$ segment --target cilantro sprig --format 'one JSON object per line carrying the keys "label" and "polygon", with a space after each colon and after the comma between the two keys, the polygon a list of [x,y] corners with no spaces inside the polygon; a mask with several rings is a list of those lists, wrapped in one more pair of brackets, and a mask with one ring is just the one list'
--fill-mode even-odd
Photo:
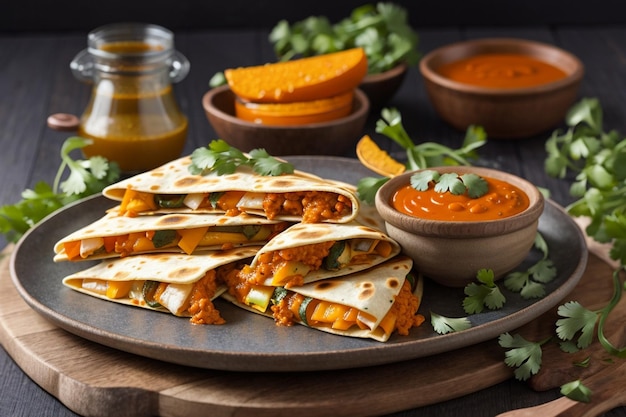
{"label": "cilantro sprig", "polygon": [[463,301],[463,305],[464,311],[468,314],[474,314],[482,312],[486,306],[489,310],[496,310],[502,308],[507,299],[495,283],[495,278],[493,270],[489,269],[482,269],[477,272],[477,277],[478,283],[470,283],[463,289],[466,296]]}
{"label": "cilantro sprig", "polygon": [[461,195],[467,193],[470,198],[477,198],[486,194],[488,190],[488,184],[484,178],[472,173],[459,175],[456,173],[446,173],[442,174],[433,170],[425,170],[413,174],[410,179],[411,186],[418,191],[425,191],[429,189],[431,183],[434,183],[434,191],[441,193],[449,192],[454,195]]}
{"label": "cilantro sprig", "polygon": [[[384,135],[398,144],[405,150],[407,159],[406,167],[409,171],[447,165],[456,166],[462,165],[467,166],[472,165],[472,161],[478,158],[477,149],[485,144],[487,139],[485,130],[479,126],[469,126],[465,134],[464,140],[460,148],[454,149],[438,143],[429,141],[415,144],[403,126],[401,114],[396,108],[384,108],[381,112],[381,117],[376,124],[376,132]],[[357,182],[357,193],[360,199],[368,204],[373,204],[377,190],[390,179],[386,177],[364,177]]]}
{"label": "cilantro sprig", "polygon": [[626,358],[626,347],[616,347],[604,336],[604,329],[610,313],[618,303],[626,287],[620,276],[620,271],[626,270],[626,139],[614,130],[606,132],[603,127],[603,113],[599,101],[594,98],[584,98],[573,106],[566,116],[567,131],[556,130],[546,142],[547,157],[545,161],[545,170],[549,175],[564,179],[570,172],[576,176],[570,187],[570,194],[578,199],[565,208],[571,215],[588,217],[591,221],[585,230],[587,235],[598,242],[611,244],[610,257],[620,263],[613,273],[613,296],[603,309],[593,312],[585,309],[577,303],[569,303],[559,308],[559,313],[563,318],[557,322],[557,332],[562,339],[570,341],[574,333],[581,332],[576,347],[586,347],[591,341],[593,329],[596,324],[598,340],[608,353],[622,358]]}
{"label": "cilantro sprig", "polygon": [[509,349],[505,354],[505,363],[510,367],[515,368],[514,375],[516,379],[524,381],[528,379],[540,370],[542,361],[542,346],[550,341],[551,337],[539,342],[533,342],[527,340],[518,334],[512,335],[507,332],[499,336],[498,342],[501,347]]}
{"label": "cilantro sprig", "polygon": [[[570,186],[570,194],[577,199],[565,208],[570,215],[588,217],[590,222],[585,231],[589,237],[599,242],[610,244],[609,256],[619,263],[612,273],[613,295],[610,301],[602,308],[592,311],[576,301],[570,301],[558,307],[557,312],[560,318],[556,323],[556,331],[562,351],[572,353],[590,347],[596,334],[600,345],[610,354],[619,358],[626,358],[626,347],[615,346],[605,335],[605,327],[611,312],[619,302],[626,287],[621,274],[626,268],[626,139],[614,130],[606,132],[603,128],[603,113],[599,101],[594,98],[584,98],[570,108],[565,120],[568,127],[565,131],[555,130],[547,141],[545,147],[547,154],[544,166],[546,173],[556,178],[565,178],[573,174],[574,179]],[[589,402],[593,393],[579,380],[563,384],[560,392],[572,400]],[[530,374],[518,368],[516,374],[517,379],[526,379]],[[537,354],[532,358],[533,368],[541,365],[541,357]],[[506,363],[513,367],[519,366],[525,362],[511,360]],[[515,347],[510,343],[500,343],[504,347]],[[506,355],[516,355],[516,350],[511,350]],[[539,263],[538,270],[544,270]]]}
{"label": "cilantro sprig", "polygon": [[504,285],[508,290],[519,293],[525,299],[541,298],[545,296],[545,285],[552,281],[557,276],[557,271],[552,261],[548,257],[548,247],[541,233],[537,232],[535,238],[534,247],[542,252],[542,257],[525,271],[514,271],[506,275],[504,279]]}
{"label": "cilantro sprig", "polygon": [[[32,189],[25,189],[21,195],[22,199],[14,204],[0,206],[0,231],[9,242],[17,242],[21,236],[45,217],[62,207],[74,201],[102,191],[107,186],[118,180],[120,173],[119,166],[114,162],[110,162],[100,156],[95,156],[86,160],[78,159],[74,160],[70,155],[72,151],[82,148],[90,144],[90,140],[79,137],[70,137],[65,140],[60,151],[61,163],[58,169],[52,186],[44,181],[38,181]],[[69,174],[66,180],[62,181],[63,176],[69,169]]]}
{"label": "cilantro sprig", "polygon": [[191,157],[192,163],[189,167],[190,174],[199,175],[206,175],[211,172],[215,172],[219,175],[233,174],[238,167],[246,166],[252,168],[253,171],[261,175],[268,176],[276,176],[284,174],[290,174],[294,172],[294,166],[288,162],[282,161],[272,156],[265,149],[253,149],[247,155],[238,149],[229,145],[226,141],[220,139],[211,141],[207,147],[198,148],[192,152]]}
{"label": "cilantro sprig", "polygon": [[409,24],[407,10],[397,4],[380,2],[375,5],[368,4],[355,8],[349,16],[333,25],[326,16],[311,16],[291,24],[286,20],[280,20],[270,32],[269,39],[278,58],[283,62],[295,58],[331,53],[356,47],[363,47],[368,59],[368,72],[372,74],[384,72],[403,62],[411,66],[415,65],[420,57],[418,50],[419,37]]}

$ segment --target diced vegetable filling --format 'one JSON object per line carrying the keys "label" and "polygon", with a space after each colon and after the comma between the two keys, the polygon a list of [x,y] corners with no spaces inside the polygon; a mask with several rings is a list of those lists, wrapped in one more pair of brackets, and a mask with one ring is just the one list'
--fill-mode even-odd
{"label": "diced vegetable filling", "polygon": [[204,277],[194,283],[186,284],[168,283],[145,280],[127,281],[113,281],[90,279],[84,279],[81,286],[85,289],[100,294],[112,299],[127,299],[132,303],[140,306],[147,305],[153,308],[165,309],[177,316],[190,317],[190,322],[196,324],[222,324],[226,322],[215,307],[212,301],[216,293],[218,285],[223,282],[222,276],[231,270],[227,266],[220,272],[221,266],[217,272],[213,270],[207,272]]}
{"label": "diced vegetable filling", "polygon": [[235,216],[248,210],[263,210],[267,219],[273,219],[280,215],[286,215],[301,216],[304,223],[315,223],[327,220],[333,220],[349,215],[352,211],[352,203],[350,199],[337,193],[321,191],[274,193],[251,193],[236,191],[176,195],[152,194],[138,191],[128,188],[125,193],[120,206],[120,215],[134,217],[142,213],[154,211],[163,208],[188,208],[192,210],[206,209],[223,211],[228,215]]}
{"label": "diced vegetable filling", "polygon": [[241,281],[248,281],[252,284],[264,284],[270,277],[272,285],[289,287],[300,285],[304,282],[304,276],[312,271],[316,271],[322,268],[328,270],[338,270],[348,265],[367,264],[377,257],[388,257],[392,250],[391,244],[386,241],[370,239],[353,239],[342,241],[329,241],[278,250],[261,254],[258,258],[255,267],[249,266],[244,267],[240,273]]}
{"label": "diced vegetable filling", "polygon": [[405,280],[400,292],[396,297],[390,310],[377,326],[376,318],[364,311],[343,304],[309,298],[283,287],[276,287],[256,285],[240,281],[234,273],[226,281],[229,293],[239,301],[262,312],[271,311],[277,326],[290,326],[295,323],[300,322],[311,327],[325,327],[344,331],[354,327],[364,330],[374,331],[376,327],[380,327],[385,334],[389,335],[395,331],[401,335],[408,335],[410,329],[421,325],[424,321],[424,317],[417,313],[420,302],[419,298],[414,294],[409,279]]}
{"label": "diced vegetable filling", "polygon": [[69,260],[75,260],[84,259],[92,255],[116,253],[123,257],[134,254],[150,252],[160,249],[178,247],[188,254],[193,253],[197,247],[220,247],[220,249],[229,249],[235,246],[250,243],[259,243],[268,241],[273,237],[287,228],[289,224],[285,222],[274,224],[260,225],[226,226],[204,227],[175,230],[166,230],[139,232],[101,238],[92,238],[64,243],[64,250]]}

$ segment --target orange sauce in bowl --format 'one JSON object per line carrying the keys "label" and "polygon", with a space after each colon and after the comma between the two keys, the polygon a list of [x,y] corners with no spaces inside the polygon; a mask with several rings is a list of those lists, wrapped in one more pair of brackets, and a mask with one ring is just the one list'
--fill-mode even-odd
{"label": "orange sauce in bowl", "polygon": [[529,207],[530,202],[528,196],[519,188],[507,182],[488,177],[483,177],[488,185],[488,192],[478,198],[472,198],[465,194],[455,195],[449,192],[436,192],[432,186],[426,191],[419,191],[413,188],[410,184],[399,188],[392,196],[392,206],[398,211],[412,216],[430,220],[453,221],[478,221],[495,220],[513,216],[520,213]]}
{"label": "orange sauce in bowl", "polygon": [[517,88],[532,87],[550,83],[565,78],[567,74],[561,69],[551,64],[528,55],[512,53],[481,54],[444,64],[436,69],[437,73],[451,80],[472,85],[495,88]]}

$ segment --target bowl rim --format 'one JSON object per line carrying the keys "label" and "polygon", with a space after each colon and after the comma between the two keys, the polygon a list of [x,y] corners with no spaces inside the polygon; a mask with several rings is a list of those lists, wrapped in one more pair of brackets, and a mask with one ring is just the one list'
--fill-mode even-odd
{"label": "bowl rim", "polygon": [[230,93],[234,95],[230,90],[229,85],[222,85],[211,89],[204,94],[202,98],[202,104],[205,111],[214,116],[232,124],[239,125],[246,128],[261,128],[280,131],[285,130],[323,128],[327,128],[352,122],[368,116],[370,105],[369,100],[364,92],[358,88],[355,89],[354,94],[353,103],[358,103],[355,109],[347,116],[330,121],[300,125],[267,125],[246,121],[228,113],[215,106],[214,101],[215,97],[222,94]]}
{"label": "bowl rim", "polygon": [[[573,54],[561,48],[554,45],[537,41],[519,38],[482,38],[462,41],[442,46],[426,54],[420,61],[419,68],[423,77],[436,84],[449,89],[470,94],[489,95],[494,96],[544,94],[556,91],[578,83],[582,80],[584,73],[584,65],[580,59]],[[484,47],[504,48],[511,47],[515,49],[525,48],[529,50],[556,53],[571,63],[573,69],[570,73],[566,68],[558,67],[567,72],[566,76],[559,80],[537,86],[504,88],[478,86],[452,80],[441,75],[432,67],[432,62],[443,54],[458,51],[461,59],[477,54],[476,52],[463,54],[464,50],[471,51]],[[525,55],[535,56],[531,52]]]}
{"label": "bowl rim", "polygon": [[[543,195],[533,183],[515,174],[493,168],[473,166],[440,166],[408,171],[392,178],[380,187],[375,196],[375,207],[385,222],[403,230],[425,236],[432,236],[442,238],[466,238],[487,237],[506,234],[519,230],[537,222],[543,211],[545,202]],[[396,189],[409,183],[412,174],[425,170],[435,170],[441,173],[449,172],[464,173],[474,173],[479,175],[503,180],[519,187],[527,194],[530,200],[529,207],[518,214],[500,219],[473,221],[453,221],[425,219],[402,213],[392,207],[390,200]]]}

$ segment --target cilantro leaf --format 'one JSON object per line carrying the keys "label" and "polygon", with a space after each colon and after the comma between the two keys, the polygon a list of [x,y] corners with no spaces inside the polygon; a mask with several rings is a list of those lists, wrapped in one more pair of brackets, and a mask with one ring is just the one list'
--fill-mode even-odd
{"label": "cilantro leaf", "polygon": [[484,308],[484,300],[491,289],[484,286],[474,283],[470,283],[464,288],[464,292],[466,296],[463,300],[462,306],[467,314],[476,314],[482,312]]}
{"label": "cilantro leaf", "polygon": [[455,332],[465,330],[471,328],[471,323],[467,317],[455,318],[450,318],[431,312],[431,324],[436,332],[440,334],[446,334],[451,332]]}
{"label": "cilantro leaf", "polygon": [[252,168],[254,172],[266,176],[276,176],[284,174],[290,174],[294,172],[294,168],[292,164],[277,159],[270,155],[263,149],[254,149],[249,152],[248,156],[235,147],[231,147],[226,141],[220,139],[211,141],[207,147],[199,148],[193,151],[191,155],[191,159],[192,163],[189,167],[189,172],[195,175],[206,175],[212,171],[219,175],[233,174],[238,167],[246,166]]}
{"label": "cilantro leaf", "polygon": [[472,283],[468,284],[464,289],[466,296],[463,301],[463,305],[464,311],[468,314],[474,314],[482,312],[485,306],[491,310],[501,309],[506,301],[506,298],[495,283],[494,271],[490,269],[480,269],[477,274],[477,278],[480,284]]}
{"label": "cilantro leaf", "polygon": [[505,287],[509,290],[515,292],[521,292],[521,291],[529,280],[530,274],[528,271],[513,271],[506,275],[504,282]]}
{"label": "cilantro leaf", "polygon": [[473,173],[465,174],[460,177],[467,188],[469,197],[472,198],[477,198],[484,195],[488,192],[488,185],[487,181],[483,178]]}
{"label": "cilantro leaf", "polygon": [[525,271],[514,271],[507,274],[504,279],[504,286],[509,290],[520,294],[525,299],[541,298],[546,295],[545,285],[553,280],[557,275],[557,271],[552,261],[548,257],[548,245],[539,232],[535,236],[534,247],[542,252],[542,258]]}
{"label": "cilantro leaf", "polygon": [[558,307],[557,314],[563,318],[556,321],[557,328],[556,333],[561,340],[572,340],[580,331],[580,337],[578,338],[577,347],[584,348],[590,345],[592,341],[595,327],[598,318],[597,314],[585,308],[578,302],[571,301]]}
{"label": "cilantro leaf", "polygon": [[250,159],[252,160],[254,171],[265,176],[276,176],[284,174],[292,174],[294,171],[294,166],[284,161],[279,160],[272,156],[263,149],[254,149],[250,151]]}
{"label": "cilantro leaf", "polygon": [[410,177],[411,186],[415,189],[419,191],[424,191],[428,190],[431,182],[436,182],[440,178],[440,174],[436,171],[432,170],[427,170],[423,171],[417,172]]}
{"label": "cilantro leaf", "polygon": [[540,260],[528,269],[533,279],[538,282],[543,284],[551,282],[557,275],[557,271],[552,261],[545,258]]}
{"label": "cilantro leaf", "polygon": [[516,368],[514,372],[515,378],[519,380],[524,381],[528,379],[539,371],[542,361],[542,344],[546,343],[549,339],[542,342],[532,342],[525,339],[518,334],[512,336],[508,333],[504,333],[499,336],[498,342],[501,347],[511,349],[505,352],[505,362],[509,367]]}
{"label": "cilantro leaf", "polygon": [[530,299],[543,298],[546,293],[544,285],[536,281],[528,280],[520,292],[520,295],[525,299]]}
{"label": "cilantro leaf", "polygon": [[[38,181],[33,189],[25,189],[21,195],[23,199],[12,205],[5,205],[0,208],[0,232],[11,242],[16,242],[32,227],[48,215],[69,203],[90,195],[100,192],[108,185],[112,184],[119,178],[120,172],[119,166],[115,163],[98,156],[92,157],[87,160],[75,160],[71,158],[70,153],[91,143],[91,141],[80,137],[69,137],[63,143],[60,150],[61,162],[52,186],[44,181]],[[67,168],[70,172],[65,181],[61,180]]]}
{"label": "cilantro leaf", "polygon": [[455,195],[460,195],[465,193],[466,187],[456,173],[443,173],[440,177],[436,183],[434,188],[436,192],[444,193],[448,191]]}
{"label": "cilantro leaf", "polygon": [[475,174],[464,174],[460,176],[456,173],[445,173],[441,174],[434,170],[423,170],[413,174],[410,179],[411,186],[418,191],[425,191],[429,189],[431,183],[434,183],[434,191],[441,193],[449,192],[455,195],[465,194],[466,190],[471,198],[476,198],[485,194],[488,190],[488,184],[483,178]]}

